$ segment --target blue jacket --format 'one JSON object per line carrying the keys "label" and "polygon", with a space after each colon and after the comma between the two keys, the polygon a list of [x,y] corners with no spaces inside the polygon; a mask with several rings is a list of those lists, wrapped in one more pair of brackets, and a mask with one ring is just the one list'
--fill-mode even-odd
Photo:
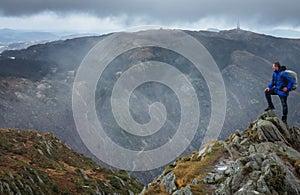
{"label": "blue jacket", "polygon": [[[274,88],[274,92],[278,94],[280,96],[287,96],[289,95],[289,91],[292,89],[294,82],[294,80],[285,72],[281,70],[275,70],[273,74],[273,78],[272,80],[268,86],[269,89]],[[287,87],[288,92],[284,92],[283,89],[285,87]]]}

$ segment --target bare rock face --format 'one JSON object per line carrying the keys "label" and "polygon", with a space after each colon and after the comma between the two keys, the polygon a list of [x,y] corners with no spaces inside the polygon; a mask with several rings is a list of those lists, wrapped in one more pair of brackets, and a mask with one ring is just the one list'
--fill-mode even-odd
{"label": "bare rock face", "polygon": [[[300,128],[296,127],[289,127],[280,119],[275,116],[274,112],[270,111],[264,113],[251,123],[247,129],[243,131],[237,131],[224,141],[216,141],[208,144],[202,148],[198,152],[179,159],[166,169],[167,175],[171,175],[176,179],[174,181],[176,188],[171,191],[165,191],[166,187],[164,183],[158,182],[160,178],[164,178],[164,174],[148,186],[148,188],[142,193],[147,194],[157,193],[162,191],[171,194],[205,194],[217,194],[228,195],[235,194],[239,195],[246,194],[265,194],[269,195],[278,194],[286,194],[295,195],[300,194],[300,152],[299,148],[300,144]],[[188,189],[191,191],[182,191],[182,189]],[[194,183],[195,179],[199,182]]]}
{"label": "bare rock face", "polygon": [[[224,143],[228,143],[227,149],[236,151],[240,155],[239,159],[235,156],[231,156],[234,161],[234,163],[240,166],[234,170],[238,171],[230,171],[225,181],[221,183],[215,193],[218,194],[285,194],[300,194],[299,174],[296,171],[295,163],[300,157],[299,148],[292,146],[299,146],[300,139],[296,140],[293,135],[297,135],[300,133],[300,129],[296,127],[290,128],[278,118],[274,116],[274,112],[270,111],[259,116],[257,120],[250,124],[249,128],[240,134],[234,134]],[[240,140],[247,140],[236,143],[232,141],[237,135]]]}

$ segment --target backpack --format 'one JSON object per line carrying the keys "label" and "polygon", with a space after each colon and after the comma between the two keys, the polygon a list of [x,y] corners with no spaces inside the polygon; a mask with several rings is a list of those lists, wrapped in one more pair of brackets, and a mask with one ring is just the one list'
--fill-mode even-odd
{"label": "backpack", "polygon": [[286,72],[294,81],[293,87],[292,87],[291,91],[294,90],[296,90],[298,84],[297,73],[291,70],[287,70],[283,71],[282,71],[280,75],[281,77],[283,73],[284,72]]}

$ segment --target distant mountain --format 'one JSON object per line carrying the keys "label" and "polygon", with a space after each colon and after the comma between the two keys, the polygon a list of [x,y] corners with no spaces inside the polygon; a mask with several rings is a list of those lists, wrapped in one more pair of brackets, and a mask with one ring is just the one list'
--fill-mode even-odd
{"label": "distant mountain", "polygon": [[[31,46],[27,49],[3,52],[0,57],[0,126],[24,129],[37,129],[51,132],[69,145],[76,151],[83,153],[97,160],[83,144],[77,132],[73,118],[71,97],[74,78],[78,67],[89,50],[106,36],[95,36],[56,41]],[[224,139],[236,130],[244,127],[252,120],[266,107],[266,103],[263,90],[272,78],[272,63],[278,60],[289,68],[300,73],[300,40],[279,38],[268,36],[246,31],[233,29],[226,31],[215,32],[201,31],[185,31],[203,44],[215,60],[222,74],[225,83],[227,96],[227,104],[226,119],[219,139]],[[112,87],[118,77],[117,72],[126,70],[134,64],[145,61],[160,61],[174,65],[192,79],[197,93],[200,98],[201,115],[199,128],[193,141],[184,154],[187,154],[198,149],[207,126],[210,113],[210,101],[209,90],[202,75],[194,71],[192,64],[185,58],[174,52],[155,47],[149,47],[138,50],[133,50],[126,52],[113,61],[111,65],[106,69],[105,76],[99,81],[104,85],[98,85],[95,99],[99,118],[103,119],[107,133],[114,141],[130,149],[147,149],[159,146],[172,137],[174,133],[174,126],[178,125],[180,110],[176,97],[172,91],[160,85],[144,85],[138,89],[135,107],[139,112],[131,112],[137,121],[144,123],[150,119],[138,113],[146,110],[145,105],[155,101],[162,101],[170,114],[162,132],[155,137],[139,139],[123,132],[113,119],[109,103]],[[288,100],[289,110],[288,124],[300,126],[300,94],[298,89],[290,93]],[[144,183],[150,182],[163,168],[155,171],[132,173]],[[277,114],[281,115],[281,107],[278,97],[273,97]]]}
{"label": "distant mountain", "polygon": [[7,29],[0,29],[0,44],[8,46],[6,45],[8,45],[12,43],[21,42],[40,41],[46,41],[55,40],[59,38],[60,37],[52,33],[46,32],[30,31],[26,31]]}
{"label": "distant mountain", "polygon": [[220,30],[216,28],[208,28],[207,31],[214,32],[220,32]]}
{"label": "distant mountain", "polygon": [[264,31],[268,34],[271,34],[278,37],[293,38],[295,38],[300,39],[300,31],[292,30],[281,29],[277,29],[277,30]]}
{"label": "distant mountain", "polygon": [[54,33],[38,31],[12,30],[14,29],[0,29],[0,53],[5,50],[14,50],[23,49],[33,45],[46,43],[47,42],[57,40],[73,39],[73,38],[89,36],[95,36],[98,34],[92,33],[65,33],[67,32],[61,33],[60,32]]}
{"label": "distant mountain", "polygon": [[4,51],[5,50],[12,50],[23,49],[28,47],[32,45],[44,43],[46,42],[60,39],[61,38],[57,35],[49,32],[27,31],[20,30],[4,29],[0,29],[0,53]]}
{"label": "distant mountain", "polygon": [[28,48],[30,46],[38,44],[42,44],[47,42],[49,41],[29,41],[25,42],[19,42],[9,43],[8,45],[4,44],[5,45],[0,46],[0,53],[6,50],[18,50]]}
{"label": "distant mountain", "polygon": [[0,129],[0,194],[136,194],[141,191],[142,185],[132,178],[124,171],[113,171],[109,169],[101,167],[88,158],[76,153],[50,133],[43,133],[33,130],[22,131],[15,129]]}
{"label": "distant mountain", "polygon": [[285,124],[271,112],[263,114],[250,124],[248,128],[242,131],[238,131],[231,135],[224,141],[212,141],[198,151],[178,159],[167,167],[163,173],[143,190],[142,194],[146,195],[159,194],[170,194],[175,195],[190,194],[222,194],[226,195],[235,194],[281,194],[294,195],[299,194],[300,188],[300,127],[287,128]]}
{"label": "distant mountain", "polygon": [[60,35],[60,39],[64,40],[67,39],[71,39],[83,37],[98,36],[99,36],[98,34],[94,33],[75,33],[67,34],[63,33],[65,34]]}

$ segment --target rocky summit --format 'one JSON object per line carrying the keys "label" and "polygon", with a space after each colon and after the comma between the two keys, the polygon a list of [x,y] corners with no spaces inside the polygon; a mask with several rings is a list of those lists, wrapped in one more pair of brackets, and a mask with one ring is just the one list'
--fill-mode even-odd
{"label": "rocky summit", "polygon": [[300,128],[296,127],[289,127],[274,115],[273,110],[262,114],[243,131],[238,130],[224,141],[213,141],[208,143],[197,152],[181,158],[169,165],[161,176],[144,188],[142,193],[147,195],[158,194],[186,195],[199,194],[215,194],[226,195],[235,194],[239,195],[258,194],[265,194],[269,195],[280,194],[288,194],[293,195],[300,194]]}
{"label": "rocky summit", "polygon": [[91,194],[96,194],[100,195],[107,194],[136,194],[141,191],[143,186],[130,176],[124,171],[111,170],[106,168],[101,167],[88,158],[74,152],[50,133],[43,133],[33,130],[23,131],[15,129],[0,129],[0,194]]}

